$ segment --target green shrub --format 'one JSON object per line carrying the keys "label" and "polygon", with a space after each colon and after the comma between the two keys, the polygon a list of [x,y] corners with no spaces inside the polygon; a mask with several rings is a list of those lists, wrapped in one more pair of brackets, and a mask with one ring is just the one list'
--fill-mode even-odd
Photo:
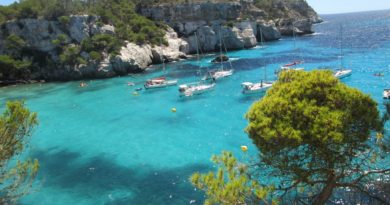
{"label": "green shrub", "polygon": [[27,73],[28,69],[32,64],[32,62],[31,61],[23,60],[19,60],[15,59],[11,56],[7,55],[0,55],[0,73],[2,73],[2,77],[5,79],[9,79],[11,77],[19,78],[23,78],[26,73]]}
{"label": "green shrub", "polygon": [[[122,44],[125,40],[137,42],[156,44],[160,44],[158,39],[164,36],[164,30],[167,26],[162,22],[155,22],[144,17],[136,13],[135,9],[136,5],[142,2],[137,0],[96,0],[93,4],[89,4],[89,1],[79,0],[66,1],[62,0],[50,0],[46,1],[38,0],[24,0],[19,3],[15,3],[9,6],[0,6],[0,23],[13,19],[43,17],[49,19],[56,19],[63,25],[67,25],[70,20],[70,15],[80,13],[100,16],[100,20],[96,24],[101,27],[104,24],[111,24],[115,26],[116,30],[115,36]],[[134,37],[134,34],[141,35],[144,37]]]}
{"label": "green shrub", "polygon": [[5,47],[10,54],[15,57],[19,57],[22,50],[26,45],[26,43],[22,38],[17,35],[12,34],[8,36],[5,41]]}
{"label": "green shrub", "polygon": [[65,45],[68,38],[69,37],[65,34],[62,34],[58,35],[56,39],[52,40],[52,42],[53,44],[58,46],[61,45]]}
{"label": "green shrub", "polygon": [[87,61],[81,57],[77,57],[76,59],[76,63],[79,65],[86,65],[87,63]]}
{"label": "green shrub", "polygon": [[59,56],[62,63],[71,65],[75,65],[78,63],[77,60],[78,56],[79,58],[80,51],[80,47],[77,45],[71,44],[69,45],[64,47],[64,49],[60,55],[61,56]]}
{"label": "green shrub", "polygon": [[91,51],[90,53],[89,51],[89,54],[92,60],[98,61],[101,60],[102,56],[101,54],[95,51]]}
{"label": "green shrub", "polygon": [[104,51],[110,53],[114,53],[119,51],[122,45],[122,44],[115,36],[107,34],[98,34],[96,35],[95,35],[91,38],[87,38],[82,41],[81,45],[81,49],[84,51],[89,52],[93,51],[100,52]]}
{"label": "green shrub", "polygon": [[68,25],[70,21],[70,17],[68,16],[62,16],[58,18],[59,22],[63,25]]}

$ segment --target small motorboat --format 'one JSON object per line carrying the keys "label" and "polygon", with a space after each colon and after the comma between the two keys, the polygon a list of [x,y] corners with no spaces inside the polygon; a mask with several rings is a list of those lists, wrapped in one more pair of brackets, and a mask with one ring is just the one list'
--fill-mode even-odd
{"label": "small motorboat", "polygon": [[348,69],[338,69],[340,70],[336,70],[336,72],[334,74],[335,77],[339,79],[343,79],[343,78],[351,76],[352,72],[352,70]]}
{"label": "small motorboat", "polygon": [[377,77],[383,77],[385,75],[382,73],[374,73],[373,75]]}
{"label": "small motorboat", "polygon": [[296,71],[304,70],[304,68],[302,67],[293,67],[303,63],[303,61],[294,61],[294,62],[287,64],[286,64],[282,66],[281,67],[279,70],[275,71],[275,73],[277,76],[280,72],[285,71],[293,70]]}
{"label": "small motorboat", "polygon": [[386,100],[390,100],[390,89],[384,89],[383,94],[383,99]]}

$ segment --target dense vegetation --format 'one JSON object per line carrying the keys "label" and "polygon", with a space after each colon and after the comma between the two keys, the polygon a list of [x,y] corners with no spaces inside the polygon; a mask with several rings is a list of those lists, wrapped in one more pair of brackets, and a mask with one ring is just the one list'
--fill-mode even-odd
{"label": "dense vegetation", "polygon": [[8,102],[6,111],[0,117],[0,146],[1,150],[0,155],[0,204],[12,204],[16,203],[16,200],[30,191],[31,186],[39,168],[38,160],[27,160],[23,161],[17,160],[16,162],[16,157],[22,153],[27,144],[28,140],[31,135],[32,130],[37,123],[37,116],[35,113],[31,113],[28,109],[24,107],[24,103],[16,101],[14,102]]}
{"label": "dense vegetation", "polygon": [[[121,46],[127,41],[134,42],[138,44],[149,43],[153,45],[160,44],[166,44],[164,28],[164,24],[160,22],[154,22],[136,13],[137,0],[34,0],[22,0],[7,6],[0,6],[0,24],[4,24],[7,21],[28,18],[42,18],[50,20],[58,21],[65,27],[70,23],[70,15],[83,14],[98,16],[97,26],[101,26],[107,24],[115,26],[115,34],[98,34],[84,40],[80,43],[70,41],[65,28],[63,33],[51,42],[57,46],[60,62],[62,66],[75,66],[99,62],[103,57],[114,56],[119,52]],[[54,60],[42,57],[36,58],[30,54],[34,51],[27,49],[23,39],[18,36],[12,35],[7,38],[6,52],[0,56],[0,79],[28,79],[29,70],[34,69],[31,67],[42,65],[47,65]],[[88,55],[81,55],[84,51]]]}
{"label": "dense vegetation", "polygon": [[[314,71],[310,72],[298,71],[289,71],[281,74],[279,79],[263,98],[251,107],[246,117],[249,121],[247,131],[260,153],[260,162],[255,162],[256,166],[246,170],[249,179],[262,179],[267,178],[275,183],[274,197],[291,197],[299,204],[311,204],[322,205],[327,203],[333,196],[335,190],[341,190],[350,189],[360,194],[365,195],[385,204],[389,204],[388,193],[380,188],[382,184],[376,183],[377,179],[386,179],[390,174],[390,168],[380,162],[387,153],[385,148],[383,128],[385,121],[389,119],[387,114],[381,119],[376,104],[368,95],[347,86],[334,77],[330,71]],[[192,180],[196,186],[206,191],[209,200],[220,196],[220,190],[214,190],[214,183],[204,183],[199,186],[198,180]],[[195,179],[200,178],[210,182],[213,178],[211,174],[203,175],[195,174]],[[226,177],[221,177],[225,183],[233,183],[234,178]],[[241,202],[237,196],[239,204],[255,204],[248,200]],[[248,194],[241,192],[240,198]],[[372,143],[370,139],[375,139],[376,143]],[[249,186],[244,184],[234,184],[242,186]],[[221,171],[217,171],[219,177]],[[230,197],[228,194],[222,197]]]}
{"label": "dense vegetation", "polygon": [[51,20],[58,20],[62,23],[66,24],[69,19],[67,16],[77,14],[97,15],[101,17],[102,23],[115,25],[116,29],[117,37],[122,40],[127,40],[140,43],[148,42],[154,44],[159,44],[163,39],[164,32],[162,31],[163,25],[160,23],[156,23],[142,16],[138,15],[135,11],[137,0],[71,0],[22,0],[18,3],[14,3],[8,6],[0,6],[0,24],[2,24],[9,20],[25,18],[38,18],[40,17]]}

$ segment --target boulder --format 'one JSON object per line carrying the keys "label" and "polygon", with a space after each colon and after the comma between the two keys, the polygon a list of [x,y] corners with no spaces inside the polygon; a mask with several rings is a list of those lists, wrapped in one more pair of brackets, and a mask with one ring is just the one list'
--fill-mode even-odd
{"label": "boulder", "polygon": [[225,62],[229,60],[229,57],[225,55],[218,55],[218,56],[211,61],[211,62],[216,63]]}

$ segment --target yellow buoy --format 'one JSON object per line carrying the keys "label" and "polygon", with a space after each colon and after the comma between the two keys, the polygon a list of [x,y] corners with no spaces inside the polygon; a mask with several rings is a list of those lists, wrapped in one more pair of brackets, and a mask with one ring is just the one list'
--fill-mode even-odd
{"label": "yellow buoy", "polygon": [[176,108],[172,108],[171,111],[174,113],[176,113],[177,109]]}
{"label": "yellow buoy", "polygon": [[248,149],[248,147],[246,146],[241,146],[241,150],[244,152],[246,152]]}
{"label": "yellow buoy", "polygon": [[136,92],[131,93],[135,96],[138,96],[139,94],[139,93],[135,91]]}

